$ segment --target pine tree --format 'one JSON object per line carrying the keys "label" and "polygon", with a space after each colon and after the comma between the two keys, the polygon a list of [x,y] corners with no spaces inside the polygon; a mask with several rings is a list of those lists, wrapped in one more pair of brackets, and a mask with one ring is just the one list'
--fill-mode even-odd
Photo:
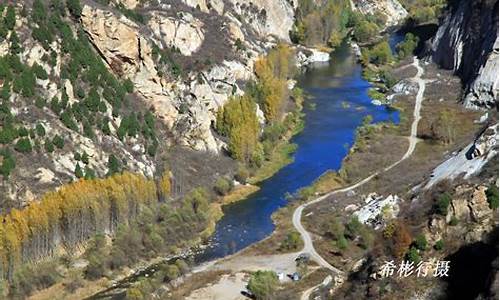
{"label": "pine tree", "polygon": [[16,15],[15,10],[13,6],[9,4],[9,5],[7,8],[7,10],[6,15],[4,19],[4,23],[7,29],[9,30],[13,30],[15,26],[16,20]]}
{"label": "pine tree", "polygon": [[74,173],[77,178],[83,178],[84,176],[83,172],[78,162],[75,167],[75,169]]}

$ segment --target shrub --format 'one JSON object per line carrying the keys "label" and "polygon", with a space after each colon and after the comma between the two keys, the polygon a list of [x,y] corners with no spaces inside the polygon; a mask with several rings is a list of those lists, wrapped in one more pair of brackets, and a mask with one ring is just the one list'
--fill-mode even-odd
{"label": "shrub", "polygon": [[280,249],[288,251],[293,250],[297,250],[299,247],[301,243],[301,237],[299,233],[297,232],[291,232],[287,234],[287,235],[280,245]]}
{"label": "shrub", "polygon": [[48,75],[43,67],[39,65],[36,63],[34,63],[32,67],[32,69],[36,77],[40,79],[44,80],[48,79]]}
{"label": "shrub", "polygon": [[134,89],[134,87],[133,83],[130,79],[126,79],[123,83],[123,86],[127,93],[132,93]]}
{"label": "shrub", "polygon": [[450,220],[448,224],[451,226],[455,226],[458,225],[459,222],[458,217],[457,219],[454,215]]}
{"label": "shrub", "polygon": [[445,216],[447,215],[449,205],[450,205],[452,199],[450,194],[446,192],[444,193],[442,193],[438,198],[435,205],[435,211],[439,214]]}
{"label": "shrub", "polygon": [[354,29],[354,36],[357,41],[364,42],[369,40],[377,35],[379,30],[378,26],[374,23],[366,20],[362,20]]}
{"label": "shrub", "polygon": [[336,246],[340,249],[338,250],[343,250],[347,249],[348,245],[348,242],[346,238],[342,235],[341,237],[337,239],[336,244]]}
{"label": "shrub", "polygon": [[40,137],[41,137],[45,136],[46,132],[44,126],[42,124],[38,123],[35,128],[36,132],[36,134]]}
{"label": "shrub", "polygon": [[15,159],[13,155],[7,150],[2,150],[1,154],[3,157],[2,164],[0,168],[0,174],[2,174],[4,178],[4,179],[8,179],[12,171],[15,167]]}
{"label": "shrub", "polygon": [[279,283],[276,273],[272,271],[259,271],[252,273],[251,277],[248,283],[248,289],[255,295],[256,299],[269,300],[274,298],[276,291],[278,287]]}
{"label": "shrub", "polygon": [[55,135],[53,139],[53,143],[57,148],[62,149],[64,146],[64,140],[61,136],[57,135]]}
{"label": "shrub", "polygon": [[235,175],[235,179],[242,184],[246,184],[247,182],[247,180],[250,175],[248,170],[245,166],[240,164]]}
{"label": "shrub", "polygon": [[88,154],[84,151],[82,155],[81,156],[81,161],[85,164],[89,164],[89,158]]}
{"label": "shrub", "polygon": [[423,251],[427,249],[427,245],[428,245],[427,241],[424,235],[423,234],[419,234],[416,238],[414,243],[417,249],[418,249]]}
{"label": "shrub", "polygon": [[229,193],[233,187],[231,182],[228,179],[224,178],[218,178],[216,182],[214,188],[214,189],[219,195],[223,196]]}
{"label": "shrub", "polygon": [[497,209],[499,205],[499,192],[498,188],[495,184],[491,184],[485,192],[487,197],[488,202],[491,209]]}
{"label": "shrub", "polygon": [[54,150],[54,146],[51,140],[49,139],[45,139],[44,146],[45,150],[49,153],[52,153]]}
{"label": "shrub", "polygon": [[329,225],[328,232],[332,235],[335,240],[339,240],[340,238],[344,237],[344,233],[345,229],[343,224],[337,219],[339,218],[334,217],[332,221],[331,221]]}
{"label": "shrub", "polygon": [[101,255],[91,255],[88,259],[88,264],[85,269],[84,274],[85,278],[92,280],[98,279],[102,277],[104,275],[105,271],[105,267],[104,257]]}
{"label": "shrub", "polygon": [[13,5],[9,4],[7,8],[6,14],[4,20],[3,20],[5,27],[9,30],[13,30],[15,26],[16,20],[16,14]]}
{"label": "shrub", "polygon": [[111,154],[108,159],[108,165],[107,163],[108,169],[108,176],[116,173],[121,172],[121,166],[120,162],[116,157],[115,155]]}
{"label": "shrub", "polygon": [[362,224],[356,216],[353,216],[347,224],[345,225],[346,233],[349,237],[354,238],[358,235],[359,231],[363,225]]}
{"label": "shrub", "polygon": [[82,12],[82,8],[80,2],[80,0],[66,0],[66,4],[68,9],[70,13],[73,17],[78,18],[80,17]]}
{"label": "shrub", "polygon": [[177,265],[173,264],[172,264],[170,265],[169,265],[165,268],[164,273],[165,276],[169,281],[177,279],[180,275],[180,271]]}
{"label": "shrub", "polygon": [[401,59],[405,58],[413,54],[415,49],[417,46],[419,42],[419,38],[411,33],[407,33],[405,36],[405,39],[396,46],[398,57]]}
{"label": "shrub", "polygon": [[76,164],[74,173],[77,178],[83,178],[84,176],[84,174],[81,168],[79,163],[77,161],[77,164]]}
{"label": "shrub", "polygon": [[439,240],[435,243],[434,248],[435,250],[439,251],[443,249],[444,249],[444,242],[443,240]]}
{"label": "shrub", "polygon": [[421,261],[421,258],[417,248],[413,247],[411,247],[406,256],[406,258],[410,261],[415,263],[416,264]]}
{"label": "shrub", "polygon": [[29,138],[20,138],[17,142],[15,146],[15,150],[19,152],[26,153],[28,153],[32,151],[32,146],[31,142]]}
{"label": "shrub", "polygon": [[412,242],[412,238],[405,224],[401,222],[397,223],[395,231],[393,237],[393,247],[392,251],[395,257],[400,258],[402,258],[408,250],[408,248],[411,244]]}

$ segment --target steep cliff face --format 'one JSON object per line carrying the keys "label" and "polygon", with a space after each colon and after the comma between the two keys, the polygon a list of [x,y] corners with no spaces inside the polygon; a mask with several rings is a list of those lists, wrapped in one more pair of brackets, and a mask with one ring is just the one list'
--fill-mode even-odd
{"label": "steep cliff face", "polygon": [[[31,2],[13,1],[14,20],[9,30],[0,32],[0,80],[1,98],[10,100],[4,113],[13,120],[11,126],[0,124],[0,164],[4,182],[1,187],[0,207],[23,207],[45,191],[53,189],[82,176],[102,177],[110,172],[110,161],[121,168],[151,177],[161,171],[159,158],[172,144],[185,146],[203,153],[220,154],[224,144],[213,132],[216,113],[232,95],[241,94],[246,82],[254,77],[253,66],[256,59],[281,40],[289,41],[288,33],[293,25],[295,1],[280,0],[244,2],[219,0],[148,1],[126,0],[114,0],[105,5],[90,1],[81,2],[81,11],[74,16],[67,11],[59,16],[58,11],[44,1],[36,1],[43,17],[37,17]],[[23,82],[5,77],[6,62],[11,60],[22,67],[29,76],[31,92],[21,91]],[[2,6],[1,21],[7,16],[6,6]],[[38,76],[30,78],[35,69]]]}
{"label": "steep cliff face", "polygon": [[490,107],[498,104],[498,0],[461,0],[459,1],[452,1],[441,23],[437,33],[432,43],[432,60],[444,68],[454,70],[462,79],[464,86],[464,102],[467,107]]}
{"label": "steep cliff face", "polygon": [[[237,84],[253,77],[253,64],[257,57],[265,52],[269,42],[275,42],[279,40],[289,41],[288,33],[294,22],[294,2],[281,0],[271,1],[254,1],[248,4],[232,1],[185,0],[180,2],[168,1],[159,5],[145,4],[140,11],[149,20],[143,25],[106,10],[88,5],[84,6],[82,14],[82,24],[93,44],[113,71],[119,75],[132,80],[137,91],[156,114],[173,132],[180,144],[192,147],[196,150],[218,153],[223,144],[215,138],[211,130],[211,123],[215,121],[215,113],[233,93],[241,93],[241,87]],[[157,75],[163,71],[154,60],[152,53],[153,46],[162,49],[176,49],[187,66],[183,78],[167,78]],[[195,61],[211,61],[206,67],[191,67]]]}
{"label": "steep cliff face", "polygon": [[354,9],[364,14],[369,14],[373,15],[376,14],[380,14],[386,17],[386,26],[395,26],[409,14],[400,3],[396,0],[385,0],[381,1],[377,0],[352,0],[351,5]]}

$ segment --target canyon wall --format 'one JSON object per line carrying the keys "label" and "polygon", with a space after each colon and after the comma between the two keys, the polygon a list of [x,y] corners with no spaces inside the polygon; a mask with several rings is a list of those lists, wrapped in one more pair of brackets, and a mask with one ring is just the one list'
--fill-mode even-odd
{"label": "canyon wall", "polygon": [[464,104],[468,107],[491,107],[498,106],[498,90],[499,86],[498,69],[498,53],[499,49],[498,34],[498,0],[462,0],[458,1],[451,1],[447,11],[441,21],[436,35],[432,42],[432,60],[444,68],[454,70],[462,80],[464,87]]}

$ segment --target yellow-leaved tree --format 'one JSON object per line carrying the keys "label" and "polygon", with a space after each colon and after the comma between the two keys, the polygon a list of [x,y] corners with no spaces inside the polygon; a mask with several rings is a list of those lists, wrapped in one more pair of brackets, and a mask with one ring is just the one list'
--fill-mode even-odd
{"label": "yellow-leaved tree", "polygon": [[232,156],[242,162],[249,164],[259,164],[261,159],[262,148],[259,141],[259,134],[260,128],[256,112],[257,107],[250,95],[232,97],[219,111],[217,117],[217,131],[221,134],[229,138],[228,148]]}

